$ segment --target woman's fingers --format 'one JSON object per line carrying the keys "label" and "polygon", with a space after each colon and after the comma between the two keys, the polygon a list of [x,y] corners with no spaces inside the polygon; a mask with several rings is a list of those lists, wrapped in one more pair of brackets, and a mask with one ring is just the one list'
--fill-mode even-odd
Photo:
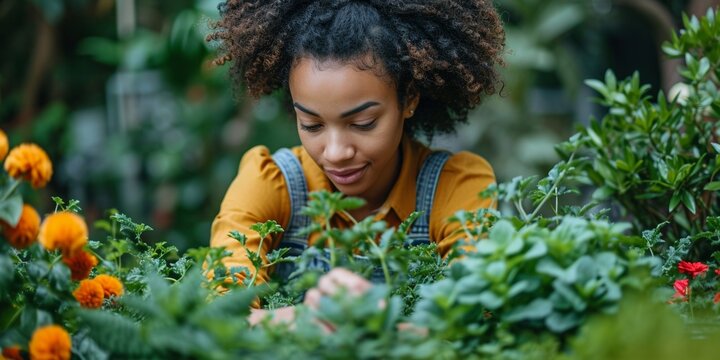
{"label": "woman's fingers", "polygon": [[322,293],[316,288],[312,288],[305,293],[304,302],[305,305],[310,308],[316,310],[319,308],[320,300],[322,296]]}
{"label": "woman's fingers", "polygon": [[321,278],[318,283],[317,289],[324,295],[328,296],[336,294],[343,287],[351,296],[358,296],[363,294],[369,290],[371,286],[371,283],[362,277],[346,269],[340,268],[335,268]]}

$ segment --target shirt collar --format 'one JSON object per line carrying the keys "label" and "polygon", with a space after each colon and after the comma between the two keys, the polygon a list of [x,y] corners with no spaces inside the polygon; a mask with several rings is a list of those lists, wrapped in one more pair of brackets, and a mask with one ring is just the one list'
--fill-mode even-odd
{"label": "shirt collar", "polygon": [[416,189],[416,181],[419,171],[419,165],[423,160],[421,152],[422,146],[407,135],[404,135],[401,144],[401,148],[402,160],[400,172],[395,183],[391,189],[385,202],[381,207],[379,212],[384,218],[389,210],[393,210],[401,221],[407,218],[415,209],[416,203],[415,199]]}
{"label": "shirt collar", "polygon": [[[419,171],[420,166],[427,156],[430,151],[407,135],[403,135],[400,146],[402,159],[400,172],[384,203],[379,209],[376,218],[381,219],[386,217],[389,211],[394,211],[397,216],[400,220],[404,220],[415,210],[416,202],[415,196],[416,192],[416,181]],[[332,188],[329,180],[318,165],[313,161],[307,153],[304,148],[300,147],[301,160],[304,164],[305,171],[309,189],[316,190],[325,189],[332,192]]]}

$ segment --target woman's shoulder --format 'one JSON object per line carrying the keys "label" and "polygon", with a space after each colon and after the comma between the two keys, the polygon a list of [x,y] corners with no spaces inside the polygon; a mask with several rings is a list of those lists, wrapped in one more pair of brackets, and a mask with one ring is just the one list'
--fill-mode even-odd
{"label": "woman's shoulder", "polygon": [[[240,165],[240,170],[246,169],[255,171],[259,171],[258,174],[265,175],[273,175],[282,174],[279,167],[273,156],[276,153],[271,153],[268,147],[263,145],[257,145],[246,151],[241,160]],[[301,147],[297,146],[296,147],[288,148],[295,157],[299,159],[301,158]]]}
{"label": "woman's shoulder", "polygon": [[494,177],[494,173],[491,165],[485,158],[480,155],[467,151],[461,151],[452,155],[447,161],[443,169],[443,173],[462,174],[466,174],[468,175],[473,174]]}
{"label": "woman's shoulder", "polygon": [[446,162],[440,174],[438,184],[436,190],[436,198],[440,198],[441,203],[458,205],[453,211],[462,208],[470,208],[483,202],[478,196],[479,193],[496,181],[494,172],[489,162],[483,157],[477,154],[467,151],[460,151],[450,156]]}

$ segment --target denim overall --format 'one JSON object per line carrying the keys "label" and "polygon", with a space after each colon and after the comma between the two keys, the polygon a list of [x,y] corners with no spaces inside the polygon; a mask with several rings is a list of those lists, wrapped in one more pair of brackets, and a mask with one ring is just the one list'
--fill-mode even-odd
{"label": "denim overall", "polygon": [[[299,256],[307,247],[307,237],[299,234],[301,230],[311,224],[311,219],[307,216],[301,214],[301,210],[308,200],[308,191],[303,170],[299,161],[290,150],[283,148],[274,153],[272,157],[284,176],[290,196],[291,208],[289,225],[285,230],[279,248],[289,248],[288,256]],[[423,163],[416,182],[416,211],[422,211],[421,215],[416,219],[408,235],[407,245],[429,244],[429,215],[432,208],[436,188],[442,168],[451,154],[445,151],[436,151],[431,153]],[[287,279],[295,270],[295,264],[289,263],[276,264],[275,275]],[[327,260],[322,258],[323,254],[319,254],[311,260],[308,268],[329,272],[329,265]],[[370,278],[374,283],[384,282],[384,277],[381,269],[377,269]],[[327,259],[328,255],[326,248],[325,256]]]}

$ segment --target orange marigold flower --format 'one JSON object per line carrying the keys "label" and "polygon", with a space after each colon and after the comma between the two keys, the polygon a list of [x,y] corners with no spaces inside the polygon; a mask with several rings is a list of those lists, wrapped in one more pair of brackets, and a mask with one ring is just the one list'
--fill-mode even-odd
{"label": "orange marigold flower", "polygon": [[48,250],[53,251],[60,248],[66,256],[72,256],[86,245],[88,237],[88,228],[83,218],[75,213],[69,212],[58,212],[47,217],[43,222],[40,229],[39,238],[40,243]]}
{"label": "orange marigold flower", "polygon": [[50,325],[36,329],[29,343],[29,351],[31,359],[51,359],[66,360],[70,359],[71,353],[71,339],[68,333],[62,327],[55,325]]}
{"label": "orange marigold flower", "polygon": [[104,293],[104,297],[108,298],[112,296],[118,297],[122,295],[124,291],[123,286],[120,280],[113,276],[104,274],[96,276],[93,280],[97,282],[102,286]]}
{"label": "orange marigold flower", "polygon": [[3,223],[3,233],[10,245],[18,249],[22,249],[27,247],[37,240],[40,224],[40,216],[34,208],[24,203],[18,224],[14,227],[11,227],[8,223]]}
{"label": "orange marigold flower", "polygon": [[2,353],[2,357],[9,360],[23,360],[22,355],[21,355],[19,346],[15,345],[11,346],[10,346],[3,348]]}
{"label": "orange marigold flower", "polygon": [[81,281],[77,289],[73,293],[73,295],[82,307],[89,308],[98,308],[102,306],[104,297],[104,292],[103,288],[99,282],[92,280],[86,280]]}
{"label": "orange marigold flower", "polygon": [[7,136],[4,131],[3,132],[0,128],[0,162],[4,159],[8,152],[9,148],[9,144]]}
{"label": "orange marigold flower", "polygon": [[96,257],[88,252],[83,250],[79,250],[75,255],[71,256],[63,256],[63,261],[68,267],[71,271],[71,279],[77,281],[82,280],[87,278],[92,270],[98,263],[98,261]]}
{"label": "orange marigold flower", "polygon": [[41,148],[34,144],[22,144],[12,149],[5,160],[4,168],[11,177],[24,179],[29,182],[35,188],[39,188],[44,187],[51,177],[53,172],[52,164],[46,152]]}

